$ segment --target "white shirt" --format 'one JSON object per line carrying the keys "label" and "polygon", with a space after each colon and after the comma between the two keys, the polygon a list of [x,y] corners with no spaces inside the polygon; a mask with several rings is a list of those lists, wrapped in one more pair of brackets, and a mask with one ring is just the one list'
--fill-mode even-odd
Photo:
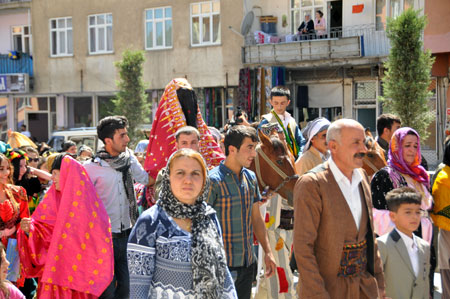
{"label": "white shirt", "polygon": [[417,243],[416,239],[417,237],[413,234],[412,238],[403,233],[396,228],[395,228],[401,237],[407,249],[414,272],[415,276],[417,277],[419,273],[419,259]]}
{"label": "white shirt", "polygon": [[340,170],[335,163],[331,157],[329,160],[330,169],[333,175],[339,186],[341,191],[344,196],[351,211],[357,228],[359,230],[362,214],[361,196],[360,194],[359,185],[363,178],[359,170],[354,168],[352,175],[351,183],[348,179]]}
{"label": "white shirt", "polygon": [[285,128],[287,129],[287,127],[289,123],[291,116],[288,112],[285,112],[284,115],[279,115],[277,114],[280,119],[282,122]]}
{"label": "white shirt", "polygon": [[[102,201],[109,216],[111,221],[111,226],[112,232],[117,233],[125,230],[131,227],[131,222],[129,210],[129,201],[127,197],[122,177],[122,173],[111,168],[106,161],[95,157],[95,160],[82,165],[84,166],[96,189],[98,195]],[[131,152],[131,164],[130,168],[133,179],[141,184],[148,185],[148,174],[142,167],[135,156]]]}

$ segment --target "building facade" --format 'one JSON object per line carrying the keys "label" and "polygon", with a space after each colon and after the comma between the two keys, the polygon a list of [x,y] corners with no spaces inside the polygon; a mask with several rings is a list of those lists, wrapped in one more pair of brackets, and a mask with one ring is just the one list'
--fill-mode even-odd
{"label": "building facade", "polygon": [[[30,11],[33,34],[36,41],[33,50],[34,73],[33,88],[28,94],[8,95],[10,102],[16,106],[13,110],[15,115],[19,101],[30,102],[47,102],[47,115],[40,120],[47,123],[47,139],[53,130],[58,129],[94,126],[100,118],[109,114],[111,110],[111,100],[117,91],[118,73],[114,63],[121,60],[123,51],[129,49],[145,51],[144,80],[147,84],[148,99],[155,109],[164,88],[169,81],[177,77],[186,77],[196,90],[202,110],[210,125],[223,126],[229,114],[223,107],[232,107],[238,80],[243,39],[227,27],[239,27],[242,16],[242,1],[98,1],[92,2],[64,0],[33,0]],[[16,129],[20,123],[18,117],[8,117],[9,126]],[[31,114],[26,112],[23,123],[28,124],[34,136]]]}

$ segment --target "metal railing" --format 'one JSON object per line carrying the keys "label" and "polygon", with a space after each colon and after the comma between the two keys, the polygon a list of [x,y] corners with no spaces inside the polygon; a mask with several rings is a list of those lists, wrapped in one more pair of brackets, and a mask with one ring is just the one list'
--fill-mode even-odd
{"label": "metal railing", "polygon": [[10,3],[23,2],[31,2],[31,0],[0,0],[0,4],[6,3]]}
{"label": "metal railing", "polygon": [[20,53],[20,58],[13,60],[6,54],[0,54],[0,74],[5,74],[24,73],[28,74],[31,78],[33,75],[33,63],[32,59],[30,55],[26,53]]}
{"label": "metal railing", "polygon": [[[356,26],[331,28],[327,34],[319,36],[315,33],[290,35],[283,37],[275,37],[264,40],[264,44],[270,43],[268,44],[276,43],[301,42],[309,42],[339,39],[347,37],[361,37],[362,56],[372,57],[377,56],[386,56],[389,54],[390,44],[385,31],[376,30],[375,25],[368,24],[366,25],[360,25]],[[259,39],[255,37],[253,32],[249,35],[245,37],[245,45],[248,46],[262,44],[256,41]]]}

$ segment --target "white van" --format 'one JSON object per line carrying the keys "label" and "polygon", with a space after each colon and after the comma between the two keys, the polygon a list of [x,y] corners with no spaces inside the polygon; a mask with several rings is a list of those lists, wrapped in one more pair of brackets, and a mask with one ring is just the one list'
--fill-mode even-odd
{"label": "white van", "polygon": [[76,143],[78,149],[82,145],[86,145],[93,149],[95,154],[99,148],[103,146],[103,142],[99,139],[97,135],[97,131],[96,127],[83,127],[81,128],[76,128],[70,129],[63,131],[57,131],[53,132],[52,136],[48,142],[48,145],[57,151],[62,151],[62,144],[66,141],[70,140]]}

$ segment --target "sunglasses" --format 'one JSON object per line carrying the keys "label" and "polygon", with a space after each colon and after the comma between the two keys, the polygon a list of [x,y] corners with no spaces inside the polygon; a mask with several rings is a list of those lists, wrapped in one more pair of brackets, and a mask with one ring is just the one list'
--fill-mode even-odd
{"label": "sunglasses", "polygon": [[29,158],[29,160],[28,158],[29,162],[39,162],[39,158]]}

